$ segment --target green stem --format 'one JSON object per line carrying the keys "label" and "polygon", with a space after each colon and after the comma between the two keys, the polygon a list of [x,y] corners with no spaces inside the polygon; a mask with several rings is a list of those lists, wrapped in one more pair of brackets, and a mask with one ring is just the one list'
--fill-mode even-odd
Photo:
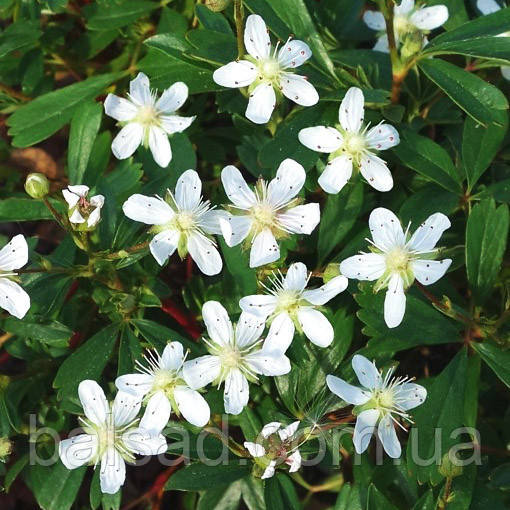
{"label": "green stem", "polygon": [[236,27],[237,40],[238,58],[242,58],[245,54],[244,41],[244,30],[243,26],[244,16],[244,9],[242,0],[234,0],[234,16]]}
{"label": "green stem", "polygon": [[131,254],[141,251],[145,249],[150,245],[150,241],[145,241],[145,242],[126,248],[110,254],[104,254],[98,253],[94,254],[97,258],[101,258],[107,260],[115,260],[125,258]]}

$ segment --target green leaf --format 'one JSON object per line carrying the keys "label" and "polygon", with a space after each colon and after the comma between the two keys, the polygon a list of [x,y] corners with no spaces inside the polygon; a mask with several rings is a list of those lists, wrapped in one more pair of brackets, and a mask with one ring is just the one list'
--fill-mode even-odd
{"label": "green leaf", "polygon": [[[29,198],[9,198],[4,200],[0,200],[0,222],[9,222],[28,221],[53,219],[53,216],[43,202]],[[59,212],[64,212],[65,209],[62,203],[51,199],[50,202]]]}
{"label": "green leaf", "polygon": [[463,467],[463,471],[461,476],[454,478],[451,488],[451,494],[454,496],[447,506],[448,510],[468,510],[471,508],[471,504],[475,487],[477,467],[473,462]]}
{"label": "green leaf", "polygon": [[482,342],[472,342],[471,345],[484,361],[494,372],[503,383],[510,388],[510,350],[503,350],[490,340],[486,340]]}
{"label": "green leaf", "polygon": [[14,51],[21,51],[26,50],[35,45],[42,33],[39,27],[39,23],[32,21],[23,20],[10,24],[0,35],[0,58],[5,56]]}
{"label": "green leaf", "polygon": [[50,345],[66,346],[73,333],[73,331],[63,324],[57,321],[51,321],[47,323],[42,323],[28,322],[27,319],[21,320],[12,317],[8,317],[0,322],[0,326],[3,330],[13,334],[37,340]]}
{"label": "green leaf", "polygon": [[226,34],[233,35],[232,30],[226,18],[220,13],[214,12],[206,6],[201,4],[197,3],[195,7],[196,14],[201,23],[205,29],[212,30],[217,32],[221,32]]}
{"label": "green leaf", "polygon": [[368,488],[366,508],[368,510],[395,510],[395,508],[382,493],[378,490],[374,484],[370,484]]}
{"label": "green leaf", "polygon": [[500,117],[498,124],[491,124],[486,127],[482,126],[467,116],[464,126],[462,142],[462,153],[463,165],[468,181],[468,190],[472,190],[474,186],[493,161],[500,148],[508,128],[508,116],[507,112],[498,112]]}
{"label": "green leaf", "polygon": [[200,496],[196,510],[236,510],[238,509],[241,496],[241,488],[240,481],[236,481],[227,487],[212,487]]}
{"label": "green leaf", "polygon": [[424,59],[419,62],[419,67],[426,75],[432,81],[444,91],[450,98],[456,104],[475,120],[480,123],[486,125],[500,122],[500,116],[498,110],[508,110],[508,102],[504,94],[497,88],[475,75],[447,62],[437,59]]}
{"label": "green leaf", "polygon": [[432,489],[427,490],[423,495],[416,503],[411,510],[436,510],[436,506]]}
{"label": "green leaf", "polygon": [[446,42],[425,48],[424,54],[431,56],[443,54],[458,54],[478,58],[495,59],[504,62],[510,61],[510,41],[508,37],[480,37],[473,39]]}
{"label": "green leaf", "polygon": [[101,123],[103,108],[102,104],[93,102],[84,102],[75,112],[71,121],[68,149],[68,174],[70,183],[74,185],[78,184],[82,184],[84,175],[89,161],[97,134]]}
{"label": "green leaf", "polygon": [[266,510],[264,499],[263,481],[258,478],[253,477],[246,477],[240,481],[242,493],[242,497],[244,502],[249,510]]}
{"label": "green leaf", "polygon": [[9,134],[14,137],[12,144],[16,147],[27,147],[35,144],[49,137],[70,121],[76,110],[86,101],[94,98],[103,92],[105,88],[119,77],[119,73],[111,73],[92,77],[85,80],[45,94],[22,106],[9,117],[7,123],[10,127]]}
{"label": "green leaf", "polygon": [[122,27],[132,23],[149,12],[157,7],[156,3],[150,1],[140,0],[126,0],[119,2],[95,3],[85,6],[83,10],[87,19],[87,27],[91,30],[103,31],[106,27],[110,30]]}
{"label": "green leaf", "polygon": [[334,510],[362,510],[363,508],[360,499],[359,491],[357,486],[352,485],[349,483],[345,483],[341,488],[335,503]]}
{"label": "green leaf", "polygon": [[65,359],[58,369],[53,385],[56,388],[60,390],[59,395],[65,397],[75,397],[79,383],[83,380],[88,379],[98,380],[111,355],[117,340],[119,329],[119,324],[110,324],[83,343],[78,349]]}
{"label": "green leaf", "polygon": [[435,182],[447,190],[459,194],[462,190],[457,172],[451,159],[447,152],[438,144],[429,138],[417,134],[409,130],[402,131],[402,137],[400,143],[392,149],[404,165],[411,168],[420,174]]}
{"label": "green leaf", "polygon": [[267,509],[274,510],[286,510],[290,508],[293,510],[298,510],[302,508],[297,495],[294,485],[287,475],[282,473],[278,473],[265,481],[264,496]]}
{"label": "green leaf", "polygon": [[224,486],[249,475],[251,470],[251,465],[241,465],[233,460],[227,465],[222,464],[214,466],[198,463],[191,464],[176,472],[165,485],[165,490],[172,490],[195,491],[206,490],[216,486]]}
{"label": "green leaf", "polygon": [[495,200],[487,199],[474,206],[468,218],[466,232],[466,267],[468,280],[473,291],[474,296],[478,303],[482,303],[491,293],[501,267],[504,252],[506,248],[509,223],[509,210],[505,203],[496,208]]}

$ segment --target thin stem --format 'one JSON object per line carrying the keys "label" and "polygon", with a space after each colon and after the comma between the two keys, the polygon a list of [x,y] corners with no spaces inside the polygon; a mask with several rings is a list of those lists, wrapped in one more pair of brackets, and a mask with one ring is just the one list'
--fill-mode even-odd
{"label": "thin stem", "polygon": [[17,274],[26,274],[47,273],[70,273],[72,270],[72,268],[67,268],[58,267],[54,268],[32,268],[15,270]]}
{"label": "thin stem", "polygon": [[146,249],[149,245],[150,241],[146,241],[125,249],[123,249],[113,253],[104,255],[99,254],[95,254],[95,256],[108,260],[113,260],[125,258],[129,255]]}
{"label": "thin stem", "polygon": [[446,480],[443,493],[439,501],[438,500],[437,509],[440,510],[444,510],[449,502],[450,501],[450,497],[452,481],[453,480],[450,476]]}
{"label": "thin stem", "polygon": [[243,26],[244,16],[244,9],[242,0],[234,0],[234,17],[236,26],[237,42],[238,54],[238,58],[242,58],[245,54],[244,41],[244,30]]}
{"label": "thin stem", "polygon": [[8,95],[12,97],[21,101],[30,101],[32,98],[20,92],[19,92],[12,88],[4,84],[0,84],[0,92],[3,92]]}
{"label": "thin stem", "polygon": [[56,210],[47,198],[42,198],[43,202],[45,205],[49,210],[53,216],[54,218],[61,227],[67,230],[66,225],[61,214],[56,211]]}

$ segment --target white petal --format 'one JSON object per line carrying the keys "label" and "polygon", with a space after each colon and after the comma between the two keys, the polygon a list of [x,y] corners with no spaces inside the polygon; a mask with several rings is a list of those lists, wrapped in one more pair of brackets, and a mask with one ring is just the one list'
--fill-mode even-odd
{"label": "white petal", "polygon": [[159,434],[167,424],[169,420],[171,412],[171,405],[167,397],[163,391],[158,391],[153,395],[151,396],[148,402],[143,415],[139,423],[139,427],[154,434]]}
{"label": "white petal", "polygon": [[183,376],[186,383],[191,389],[198,389],[204,387],[219,377],[221,367],[219,358],[216,356],[206,355],[201,357],[185,362],[183,366]]}
{"label": "white petal", "polygon": [[71,223],[80,224],[85,222],[86,221],[80,213],[78,209],[75,209],[72,214],[69,218],[69,220]]}
{"label": "white petal", "polygon": [[424,285],[429,285],[437,282],[446,273],[452,262],[451,258],[438,261],[434,260],[416,260],[411,263],[412,270],[417,280]]}
{"label": "white petal", "polygon": [[386,31],[386,26],[383,14],[381,12],[370,10],[366,10],[363,15],[363,20],[368,27],[373,30],[380,31]]}
{"label": "white petal", "polygon": [[266,338],[262,347],[268,351],[275,351],[286,352],[293,339],[295,331],[295,327],[293,321],[285,311],[277,315],[273,320]]}
{"label": "white petal", "polygon": [[225,87],[236,88],[244,87],[250,85],[255,79],[258,73],[257,68],[252,62],[245,60],[231,62],[214,71],[213,76],[213,80],[218,84]]}
{"label": "white petal", "polygon": [[105,423],[109,408],[105,395],[101,387],[94,380],[85,380],[80,382],[78,389],[78,395],[84,411],[85,416],[95,425],[101,425]]}
{"label": "white petal", "polygon": [[233,215],[229,215],[225,218],[220,218],[219,222],[222,234],[228,247],[238,246],[248,235],[251,229],[253,222],[250,216]]}
{"label": "white petal", "polygon": [[79,201],[80,197],[77,194],[73,193],[66,189],[65,188],[62,192],[64,198],[68,205],[70,209],[76,205]]}
{"label": "white petal", "polygon": [[185,102],[188,96],[188,88],[186,84],[182,82],[176,82],[164,91],[156,103],[155,106],[159,112],[172,113],[178,110]]}
{"label": "white petal", "polygon": [[364,388],[373,389],[379,388],[382,381],[380,372],[377,369],[374,363],[370,361],[364,356],[356,354],[352,359],[352,366],[360,383]]}
{"label": "white petal", "polygon": [[331,392],[332,392],[347,403],[355,405],[361,405],[367,402],[371,397],[370,393],[365,391],[362,389],[352,385],[337,377],[332,375],[327,375],[326,380],[327,385]]}
{"label": "white petal", "polygon": [[261,433],[261,434],[263,438],[267,438],[271,435],[277,432],[281,427],[281,423],[279,422],[271,422],[263,426]]}
{"label": "white petal", "polygon": [[247,378],[237,369],[232,369],[225,380],[224,401],[225,413],[236,415],[240,414],[249,401],[249,388]]}
{"label": "white petal", "polygon": [[125,479],[125,463],[120,454],[114,447],[108,447],[101,459],[100,476],[100,485],[102,493],[113,494],[118,492],[120,488],[124,483]]}
{"label": "white petal", "polygon": [[74,469],[92,462],[97,453],[98,447],[98,439],[96,435],[82,434],[60,441],[58,446],[59,450],[59,456],[62,462],[67,469]]}
{"label": "white petal", "polygon": [[271,180],[268,186],[267,196],[269,203],[276,208],[287,203],[297,195],[303,186],[306,178],[306,174],[304,168],[293,159],[287,158],[280,163],[275,178]]}
{"label": "white petal", "polygon": [[165,201],[160,198],[147,196],[139,194],[134,194],[129,197],[122,207],[124,214],[130,219],[150,225],[162,225],[169,222],[173,218],[174,213],[170,206]]}
{"label": "white petal", "polygon": [[239,302],[240,309],[245,312],[253,314],[261,318],[265,319],[274,312],[276,306],[277,300],[275,296],[271,295],[252,295],[243,297]]}
{"label": "white petal", "polygon": [[301,466],[302,460],[299,450],[296,450],[295,452],[288,457],[285,461],[285,463],[289,465],[289,473],[291,473],[295,472],[299,470]]}
{"label": "white petal", "polygon": [[328,319],[319,311],[312,308],[305,308],[301,307],[298,312],[297,316],[304,333],[311,342],[320,347],[326,347],[330,345],[334,338],[334,331],[332,326]]}
{"label": "white petal", "polygon": [[361,160],[359,170],[368,183],[375,189],[383,192],[391,190],[393,186],[393,178],[384,160],[370,153],[363,155]]}
{"label": "white petal", "polygon": [[298,137],[300,142],[308,148],[315,151],[327,153],[332,153],[339,149],[343,141],[342,135],[334,127],[320,126],[305,128],[299,131]]}
{"label": "white petal", "polygon": [[227,220],[231,215],[227,211],[223,210],[214,209],[210,209],[200,215],[197,221],[198,226],[205,232],[212,235],[223,235],[221,227],[220,220]]}
{"label": "white petal", "polygon": [[501,69],[502,76],[507,80],[510,80],[510,66],[502,66]]}
{"label": "white petal", "polygon": [[314,305],[321,306],[325,304],[347,288],[348,284],[348,279],[344,276],[340,275],[327,282],[327,283],[317,289],[307,290],[303,293],[303,298],[310,303]]}
{"label": "white petal", "polygon": [[390,414],[386,414],[381,420],[378,425],[378,436],[383,446],[386,453],[392,458],[399,458],[401,454],[401,446],[397,437],[394,425]]}
{"label": "white petal", "polygon": [[193,425],[199,427],[204,427],[209,422],[210,416],[210,410],[209,405],[202,395],[198,392],[184,386],[177,386],[174,391],[174,395],[179,411],[186,420]]}
{"label": "white petal", "polygon": [[122,440],[127,449],[133,452],[144,456],[157,455],[165,453],[167,449],[167,442],[163,435],[138,427],[130,429],[122,435]]}
{"label": "white petal", "polygon": [[390,251],[396,247],[403,247],[405,243],[405,236],[400,221],[394,213],[388,209],[380,207],[372,211],[369,218],[369,226],[372,237],[375,244],[378,248],[385,252]]}
{"label": "white petal", "polygon": [[379,124],[368,131],[366,139],[368,146],[377,150],[385,150],[397,145],[400,141],[399,135],[396,129],[392,126],[388,124]]}
{"label": "white petal", "polygon": [[448,8],[444,5],[437,5],[419,9],[411,15],[410,20],[416,27],[422,30],[432,30],[441,26],[448,20]]}
{"label": "white petal", "polygon": [[150,89],[150,83],[148,77],[144,73],[140,72],[130,83],[130,99],[140,106],[151,105],[152,103],[152,97]]}
{"label": "white petal", "polygon": [[235,342],[238,347],[243,348],[247,347],[255,343],[261,336],[265,327],[265,320],[250,313],[242,312],[236,325],[235,336]]}
{"label": "white petal", "polygon": [[389,42],[386,34],[385,34],[378,38],[376,43],[373,48],[374,51],[384,52],[385,53],[389,53]]}
{"label": "white petal", "polygon": [[314,86],[304,77],[300,75],[289,73],[282,73],[280,80],[281,91],[287,98],[302,106],[314,106],[319,100],[319,96]]}
{"label": "white petal", "polygon": [[278,62],[282,68],[295,68],[300,66],[309,59],[312,55],[311,49],[309,47],[305,42],[298,40],[290,40],[280,48],[278,55]]}
{"label": "white petal", "polygon": [[118,121],[123,122],[130,121],[137,115],[138,111],[138,107],[130,101],[109,93],[104,103],[104,108],[106,115],[111,117]]}
{"label": "white petal", "polygon": [[23,267],[28,261],[28,245],[23,235],[19,234],[11,239],[0,251],[0,271],[11,271]]}
{"label": "white petal", "polygon": [[278,350],[269,350],[265,344],[264,348],[256,352],[248,354],[245,359],[251,370],[258,374],[261,374],[267,376],[280,376],[289,373],[291,369],[290,361],[284,353]]}
{"label": "white petal", "polygon": [[18,319],[22,319],[26,314],[30,307],[30,297],[22,287],[16,283],[4,277],[5,278],[0,277],[0,307],[2,308]]}
{"label": "white petal", "polygon": [[87,226],[91,228],[97,225],[100,220],[100,208],[96,208],[91,212],[87,221]]}
{"label": "white petal", "polygon": [[245,27],[244,40],[245,47],[248,53],[253,57],[257,59],[264,59],[269,56],[271,47],[268,31],[265,23],[261,16],[252,14],[247,18]]}
{"label": "white petal", "polygon": [[302,292],[305,288],[307,284],[309,277],[309,273],[307,269],[306,265],[300,262],[297,262],[290,265],[287,271],[283,284],[284,289]]}
{"label": "white petal", "polygon": [[152,126],[149,131],[149,147],[156,163],[162,168],[166,168],[171,160],[172,154],[170,144],[167,133],[162,129],[156,126]]}
{"label": "white petal", "polygon": [[423,386],[413,383],[404,383],[399,387],[395,393],[395,398],[399,406],[405,411],[412,409],[422,404],[426,400],[427,396],[427,390]]}
{"label": "white petal", "polygon": [[174,115],[164,115],[159,118],[162,127],[167,134],[179,133],[182,132],[189,127],[196,117],[194,116],[189,117],[185,117]]}
{"label": "white petal", "polygon": [[370,409],[362,412],[357,417],[353,439],[356,452],[360,454],[366,450],[368,446],[376,424],[380,414],[378,410],[374,409]]}
{"label": "white petal", "polygon": [[111,146],[114,156],[119,159],[125,159],[131,156],[142,142],[144,129],[142,125],[135,122],[131,122],[122,128],[113,141]]}
{"label": "white petal", "polygon": [[296,421],[284,428],[278,431],[279,436],[282,441],[285,441],[291,438],[296,432],[299,427],[300,421]]}
{"label": "white petal", "polygon": [[266,452],[265,453],[265,449],[263,446],[253,442],[244,442],[243,445],[248,451],[252,457],[256,458],[264,456]]}
{"label": "white petal", "polygon": [[307,203],[309,204],[300,205],[290,209],[283,213],[276,216],[285,229],[293,233],[305,234],[309,236],[320,222],[320,207],[318,203]]}
{"label": "white petal", "polygon": [[141,398],[151,390],[153,383],[153,376],[147,374],[137,373],[127,374],[117,377],[115,384],[118,390],[128,393]]}
{"label": "white petal", "polygon": [[161,356],[160,367],[164,369],[169,370],[176,371],[180,369],[184,360],[184,356],[183,347],[181,343],[177,341],[173,341],[166,345]]}
{"label": "white petal", "polygon": [[362,90],[356,87],[349,88],[342,101],[339,111],[339,120],[342,128],[351,133],[357,133],[362,125],[364,117],[364,96]]}
{"label": "white petal", "polygon": [[250,254],[250,267],[253,268],[276,261],[280,258],[280,252],[278,244],[274,236],[269,229],[265,229],[255,237],[252,243]]}
{"label": "white petal", "polygon": [[261,477],[262,480],[270,478],[274,476],[275,472],[276,461],[272,460],[266,468],[263,473]]}
{"label": "white petal", "polygon": [[79,197],[86,197],[89,191],[89,187],[85,185],[68,185],[68,190]]}
{"label": "white petal", "polygon": [[408,243],[408,247],[413,250],[419,252],[429,252],[433,251],[443,232],[451,226],[450,220],[443,213],[434,213],[423,222],[414,233]]}
{"label": "white petal", "polygon": [[413,0],[402,0],[398,6],[395,6],[395,13],[398,14],[407,14],[414,10],[415,5],[415,1]]}
{"label": "white petal", "polygon": [[386,293],[384,305],[384,315],[385,321],[388,327],[391,328],[397,327],[402,321],[405,313],[406,299],[403,287],[403,281],[399,274],[394,274],[391,278],[388,285],[388,289]]}
{"label": "white petal", "polygon": [[498,11],[502,8],[501,7],[495,0],[477,0],[477,7],[481,12],[481,13],[485,15],[493,13]]}
{"label": "white petal", "polygon": [[233,345],[234,340],[232,323],[225,308],[218,301],[207,301],[202,308],[202,312],[203,320],[206,326],[210,339],[215,343],[219,345]]}
{"label": "white petal", "polygon": [[256,202],[256,197],[254,193],[247,184],[240,171],[235,167],[230,165],[223,168],[221,175],[221,180],[227,196],[231,202],[240,208],[245,209],[250,209]]}
{"label": "white petal", "polygon": [[166,261],[175,251],[178,245],[180,234],[178,230],[166,230],[154,236],[149,245],[151,253],[159,265],[163,265]]}
{"label": "white petal", "polygon": [[269,83],[262,83],[256,87],[250,95],[248,104],[245,115],[248,119],[257,124],[264,124],[268,122],[276,105],[276,98],[273,86]]}
{"label": "white petal", "polygon": [[221,257],[213,241],[212,241],[201,233],[194,233],[189,237],[187,247],[192,258],[202,272],[206,275],[210,276],[215,275],[221,272],[223,264]]}
{"label": "white petal", "polygon": [[319,177],[318,182],[322,189],[328,193],[335,194],[339,192],[343,188],[350,178],[352,174],[352,158],[346,155],[343,155],[335,158],[327,163],[326,167]]}
{"label": "white petal", "polygon": [[359,254],[348,258],[341,262],[340,267],[340,272],[348,278],[353,279],[373,281],[378,279],[382,276],[386,269],[386,264],[384,256],[376,253],[368,253],[366,254]]}
{"label": "white petal", "polygon": [[116,427],[121,427],[130,423],[136,418],[141,407],[141,398],[130,393],[118,391],[112,406],[112,410],[113,420]]}

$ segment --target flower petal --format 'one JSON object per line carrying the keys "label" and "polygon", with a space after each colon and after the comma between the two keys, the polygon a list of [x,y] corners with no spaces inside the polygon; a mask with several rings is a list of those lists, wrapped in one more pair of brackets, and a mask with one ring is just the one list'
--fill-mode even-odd
{"label": "flower petal", "polygon": [[362,389],[352,385],[337,377],[332,375],[327,375],[326,380],[327,385],[330,391],[346,402],[353,405],[361,405],[366,403],[371,397],[370,393]]}
{"label": "flower petal", "polygon": [[414,233],[407,245],[411,249],[418,252],[429,252],[433,251],[443,232],[451,226],[450,220],[443,213],[434,213],[421,224]]}
{"label": "flower petal", "polygon": [[287,290],[291,290],[301,292],[305,289],[309,279],[309,273],[307,269],[306,265],[300,262],[296,262],[289,266],[283,284],[283,288]]}
{"label": "flower petal", "polygon": [[149,131],[149,147],[155,161],[160,167],[165,168],[167,167],[172,158],[172,153],[170,144],[167,133],[162,129],[153,125]]}
{"label": "flower petal", "polygon": [[384,305],[384,315],[385,321],[388,327],[391,328],[397,327],[402,321],[405,313],[406,303],[406,297],[403,288],[403,280],[399,274],[394,274],[391,278],[388,285],[388,289],[386,293]]}
{"label": "flower petal", "polygon": [[487,15],[498,11],[502,8],[501,7],[496,1],[497,0],[477,0],[477,4],[476,5],[478,9],[483,15]]}
{"label": "flower petal", "polygon": [[246,182],[241,173],[235,166],[230,165],[223,168],[221,175],[221,180],[227,196],[231,202],[240,208],[246,210],[251,208],[256,202],[256,196]]}
{"label": "flower petal", "polygon": [[185,102],[188,96],[188,88],[186,84],[182,82],[176,82],[168,88],[164,90],[161,96],[157,101],[155,105],[156,108],[159,112],[172,113],[178,110]]}
{"label": "flower petal", "polygon": [[318,203],[308,203],[306,204],[297,206],[292,208],[281,214],[276,215],[279,221],[288,232],[310,235],[320,222],[320,207]]}
{"label": "flower petal", "polygon": [[270,181],[267,192],[267,199],[272,206],[276,208],[286,204],[296,196],[302,188],[306,178],[306,174],[304,168],[299,163],[292,159],[288,158],[280,162],[275,178]]}
{"label": "flower petal", "polygon": [[171,405],[169,400],[163,391],[158,391],[150,397],[142,417],[139,424],[139,428],[143,429],[152,433],[153,434],[159,434],[168,423],[171,413]]}
{"label": "flower petal", "polygon": [[266,338],[263,345],[263,349],[270,351],[275,351],[286,352],[293,339],[295,331],[295,327],[293,321],[285,311],[277,315],[273,320]]}
{"label": "flower petal", "polygon": [[224,407],[226,413],[236,415],[240,414],[249,401],[249,386],[246,377],[237,369],[232,369],[229,373],[225,381],[224,398]]}
{"label": "flower petal", "polygon": [[392,125],[386,124],[380,124],[367,131],[366,140],[368,146],[377,150],[385,150],[399,144],[400,140],[398,132]]}
{"label": "flower petal", "polygon": [[289,465],[289,473],[291,473],[295,472],[299,470],[301,466],[302,460],[299,450],[295,450],[285,461],[285,463]]}
{"label": "flower petal", "polygon": [[389,53],[389,43],[388,38],[386,34],[383,35],[377,39],[376,43],[373,48],[374,51],[384,52],[385,53]]}
{"label": "flower petal", "polygon": [[240,316],[237,322],[235,332],[235,344],[242,349],[252,345],[261,337],[265,327],[265,320],[259,317],[243,311]]}
{"label": "flower petal", "polygon": [[144,129],[142,125],[136,122],[131,122],[122,128],[113,141],[111,146],[114,156],[119,159],[125,159],[131,156],[142,142]]}
{"label": "flower petal", "polygon": [[129,451],[145,456],[164,454],[167,450],[167,442],[163,435],[149,431],[142,428],[139,427],[130,429],[122,435],[122,441]]}
{"label": "flower petal", "polygon": [[388,209],[380,207],[372,211],[369,218],[369,228],[375,245],[381,250],[385,252],[391,251],[394,247],[403,247],[405,243],[405,235],[401,225],[400,221],[394,213]]}
{"label": "flower petal", "polygon": [[147,196],[139,194],[134,194],[129,197],[122,207],[124,214],[130,219],[150,225],[162,225],[171,221],[174,215],[174,213],[170,206],[165,201],[160,198]]}
{"label": "flower petal", "polygon": [[326,347],[330,345],[334,338],[334,331],[332,325],[322,312],[314,309],[301,307],[297,314],[298,319],[305,335],[312,343],[320,347]]}
{"label": "flower petal", "polygon": [[257,67],[252,62],[245,60],[240,60],[231,62],[215,70],[213,74],[213,78],[214,82],[224,87],[237,88],[248,86],[256,79],[258,72]]}
{"label": "flower petal", "polygon": [[285,441],[291,438],[296,432],[299,427],[300,421],[296,421],[284,428],[279,430],[278,433],[279,436],[282,441]]}
{"label": "flower petal", "polygon": [[449,16],[448,9],[445,5],[437,5],[429,7],[420,8],[411,15],[410,20],[415,26],[421,30],[432,30],[441,26],[447,21]]}
{"label": "flower petal", "polygon": [[270,53],[271,45],[267,27],[261,16],[253,14],[247,17],[245,28],[244,39],[245,47],[248,53],[253,57],[257,59],[264,59],[268,57]]}
{"label": "flower petal", "polygon": [[337,193],[346,185],[352,174],[352,158],[346,155],[343,155],[335,158],[327,163],[326,167],[319,177],[318,183],[325,192],[333,194]]}
{"label": "flower petal", "polygon": [[382,382],[381,375],[374,363],[370,361],[364,356],[356,354],[352,359],[352,366],[360,383],[364,388],[373,389],[379,388]]}
{"label": "flower petal", "polygon": [[104,103],[104,108],[106,115],[111,117],[118,121],[123,122],[130,121],[137,115],[138,111],[138,107],[130,101],[126,99],[117,96],[109,93]]}
{"label": "flower petal", "polygon": [[251,295],[243,297],[239,302],[240,309],[246,312],[252,314],[264,319],[271,315],[274,311],[276,307],[277,299],[274,295]]}
{"label": "flower petal", "polygon": [[85,185],[68,185],[68,190],[79,197],[86,197],[89,191],[89,187]]}
{"label": "flower petal", "polygon": [[0,307],[2,308],[15,317],[21,320],[26,314],[30,307],[30,298],[26,291],[18,284],[6,278],[0,278]]}
{"label": "flower petal", "polygon": [[228,247],[236,246],[246,239],[251,229],[253,222],[250,216],[232,215],[229,214],[226,218],[220,218],[219,221],[221,232]]}
{"label": "flower petal", "polygon": [[198,389],[204,387],[219,377],[221,367],[219,358],[216,356],[206,355],[195,359],[185,362],[183,366],[183,376],[186,383],[191,389]]}
{"label": "flower petal", "polygon": [[510,80],[510,66],[502,66],[501,68],[501,72],[504,79],[509,80]]}
{"label": "flower petal", "polygon": [[127,393],[129,393],[140,398],[147,394],[151,390],[153,383],[153,376],[148,374],[136,373],[122,375],[116,378],[115,383],[118,390]]}
{"label": "flower petal", "polygon": [[120,488],[124,483],[125,479],[125,463],[120,454],[113,446],[107,448],[101,459],[100,476],[100,482],[101,492],[108,494],[114,494],[118,492]]}
{"label": "flower petal", "polygon": [[334,127],[320,126],[316,126],[314,127],[304,128],[299,131],[298,137],[301,144],[312,150],[327,153],[332,153],[339,149],[343,141],[342,135]]}
{"label": "flower petal", "polygon": [[0,251],[0,271],[11,271],[23,267],[28,261],[28,246],[26,240],[23,235],[19,234],[11,239]]}
{"label": "flower petal", "polygon": [[177,230],[166,230],[154,236],[149,245],[150,252],[158,263],[161,267],[174,252],[177,248],[180,236],[180,232]]}
{"label": "flower petal", "polygon": [[130,93],[129,91],[130,98],[134,103],[140,106],[151,105],[153,101],[152,95],[151,94],[149,78],[143,73],[139,72],[135,79],[130,81]]}
{"label": "flower petal", "polygon": [[263,438],[267,438],[279,430],[281,426],[281,422],[271,422],[263,426],[261,433],[261,434]]}
{"label": "flower petal", "polygon": [[339,111],[339,121],[343,129],[352,133],[358,133],[363,122],[364,118],[364,96],[362,90],[356,87],[349,88],[342,101]]}
{"label": "flower petal", "polygon": [[414,10],[415,6],[415,1],[413,0],[402,0],[398,6],[395,6],[395,13],[398,14],[407,14]]}
{"label": "flower petal", "polygon": [[423,285],[430,285],[437,282],[446,273],[452,262],[451,258],[438,261],[434,260],[416,260],[411,263],[412,270],[416,279]]}
{"label": "flower petal", "polygon": [[273,459],[265,469],[261,477],[262,480],[270,478],[274,476],[275,472],[276,461],[274,460]]}
{"label": "flower petal", "polygon": [[101,387],[94,380],[82,380],[78,387],[78,395],[85,415],[94,425],[101,425],[105,423],[109,411],[109,407],[104,393]]}
{"label": "flower petal", "polygon": [[359,254],[348,258],[341,262],[340,267],[341,273],[350,279],[366,280],[371,281],[379,279],[382,276],[386,269],[386,264],[384,256],[376,253],[368,253],[366,254]]}
{"label": "flower petal", "polygon": [[167,370],[177,371],[181,368],[184,360],[184,356],[183,347],[181,343],[177,341],[167,343],[165,347],[161,356],[160,367]]}
{"label": "flower petal", "polygon": [[347,288],[348,284],[348,280],[345,276],[341,275],[332,279],[322,286],[316,289],[306,290],[303,293],[303,299],[316,306],[321,306],[325,304]]}
{"label": "flower petal", "polygon": [[375,189],[383,192],[391,190],[393,186],[393,178],[384,160],[370,153],[368,153],[362,157],[359,168],[360,172],[369,184]]}
{"label": "flower petal", "polygon": [[302,106],[314,106],[319,100],[319,96],[314,86],[304,77],[300,75],[289,73],[282,73],[280,80],[280,85],[282,93],[289,99]]}
{"label": "flower petal", "polygon": [[278,244],[273,234],[269,229],[265,229],[255,237],[252,243],[250,254],[250,268],[256,267],[276,261],[280,258],[280,252]]}
{"label": "flower petal", "polygon": [[427,390],[423,386],[413,383],[405,383],[399,386],[395,394],[395,398],[400,408],[401,408],[405,411],[412,409],[422,404],[426,400],[427,396]]}
{"label": "flower petal", "polygon": [[228,345],[233,345],[234,341],[234,333],[232,324],[227,312],[223,306],[218,301],[207,301],[202,308],[202,312],[203,320],[206,326],[210,339],[215,343],[221,346]]}
{"label": "flower petal", "polygon": [[383,14],[378,11],[368,10],[363,13],[363,20],[368,27],[373,30],[380,31],[386,31],[386,26]]}
{"label": "flower petal", "polygon": [[98,450],[98,439],[96,435],[82,434],[60,441],[58,446],[59,456],[62,462],[67,469],[75,469],[81,466],[91,463],[96,455]]}
{"label": "flower petal", "polygon": [[255,458],[262,457],[266,454],[265,449],[263,446],[253,442],[245,442],[244,441],[243,446],[247,449],[251,456]]}
{"label": "flower petal", "polygon": [[130,423],[136,418],[141,407],[141,398],[128,392],[118,391],[114,400],[112,407],[113,420],[116,427],[121,427]]}
{"label": "flower petal", "polygon": [[381,420],[378,425],[378,436],[383,446],[385,451],[389,457],[394,458],[399,458],[401,454],[401,446],[397,437],[394,425],[390,415],[388,412]]}
{"label": "flower petal", "polygon": [[205,232],[212,235],[223,235],[220,220],[228,221],[230,215],[227,211],[223,210],[214,209],[210,209],[200,214],[199,218],[197,218],[197,225]]}
{"label": "flower petal", "polygon": [[363,453],[367,448],[375,428],[375,426],[380,415],[379,411],[375,409],[370,409],[360,413],[357,418],[354,432],[353,441],[356,452],[359,454]]}
{"label": "flower petal", "polygon": [[62,189],[62,194],[64,198],[70,209],[76,205],[79,201],[80,200],[80,196],[76,194],[71,192],[67,189]]}
{"label": "flower petal", "polygon": [[196,116],[186,117],[174,115],[164,115],[160,117],[161,126],[167,134],[171,134],[178,133],[182,132],[190,126],[194,120],[195,120]]}
{"label": "flower petal", "polygon": [[177,204],[181,210],[192,211],[197,207],[201,199],[202,183],[198,174],[195,170],[190,169],[184,172],[178,179],[175,190],[175,199]]}
{"label": "flower petal", "polygon": [[295,68],[300,66],[312,56],[312,52],[309,46],[305,42],[298,40],[293,40],[291,39],[281,47],[278,53],[278,62],[282,68]]}
{"label": "flower petal", "polygon": [[193,425],[199,427],[204,427],[209,422],[210,416],[210,410],[209,405],[202,395],[197,391],[191,389],[184,386],[177,386],[174,391],[174,395],[179,411],[186,420]]}
{"label": "flower petal", "polygon": [[248,354],[245,359],[251,370],[258,374],[261,374],[267,376],[279,376],[284,375],[290,372],[291,368],[290,360],[288,358],[284,353],[278,350],[269,350],[266,345],[264,348],[258,351]]}
{"label": "flower petal", "polygon": [[257,86],[250,95],[248,105],[245,114],[246,118],[257,124],[264,124],[268,122],[276,105],[276,96],[273,87],[270,83],[264,82]]}

